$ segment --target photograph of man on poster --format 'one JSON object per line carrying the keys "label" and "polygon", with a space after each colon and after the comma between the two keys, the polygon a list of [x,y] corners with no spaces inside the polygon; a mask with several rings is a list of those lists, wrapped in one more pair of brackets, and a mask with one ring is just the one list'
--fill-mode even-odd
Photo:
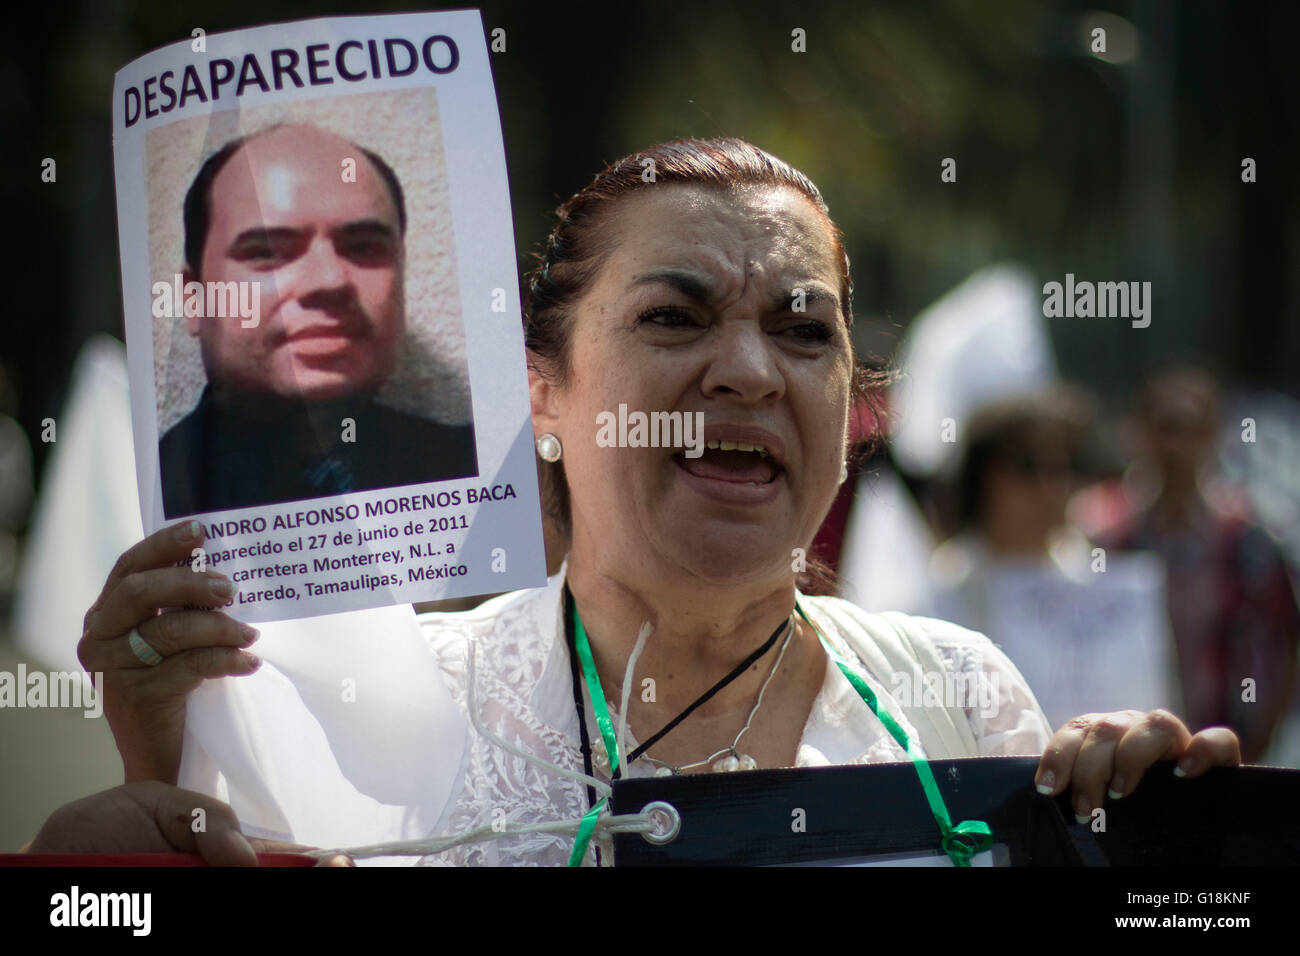
{"label": "photograph of man on poster", "polygon": [[[159,445],[164,514],[171,517],[473,476],[478,472],[473,425],[447,425],[380,404],[375,396],[394,371],[405,340],[406,316],[404,284],[406,209],[402,188],[392,168],[375,152],[313,125],[287,123],[228,141],[201,165],[184,200],[184,302],[172,304],[198,342],[207,382],[195,407],[162,435]],[[232,288],[243,308],[215,313],[202,307]]]}

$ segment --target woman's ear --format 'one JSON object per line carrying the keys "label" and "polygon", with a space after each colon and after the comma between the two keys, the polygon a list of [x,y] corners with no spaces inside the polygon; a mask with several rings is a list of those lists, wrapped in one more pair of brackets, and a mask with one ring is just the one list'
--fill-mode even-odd
{"label": "woman's ear", "polygon": [[532,356],[530,355],[528,369],[531,411],[535,437],[547,432],[556,434],[560,417],[560,389],[538,370]]}

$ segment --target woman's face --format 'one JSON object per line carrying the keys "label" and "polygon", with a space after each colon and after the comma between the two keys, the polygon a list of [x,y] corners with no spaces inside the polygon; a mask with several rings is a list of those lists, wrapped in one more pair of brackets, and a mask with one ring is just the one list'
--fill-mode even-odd
{"label": "woman's face", "polygon": [[[711,580],[738,582],[791,575],[795,548],[807,548],[835,496],[844,452],[853,360],[839,295],[840,271],[829,225],[812,203],[792,188],[756,187],[730,191],[678,184],[647,187],[618,201],[600,227],[607,257],[575,310],[569,380],[561,389],[534,377],[534,415],[538,433],[551,430],[561,438],[572,509],[575,549],[586,546],[602,565],[651,572],[674,568]],[[622,404],[631,424],[635,412],[703,413],[705,443],[738,442],[740,449],[709,448],[699,457],[687,457],[681,447],[605,447],[612,431],[598,427],[620,414]]]}

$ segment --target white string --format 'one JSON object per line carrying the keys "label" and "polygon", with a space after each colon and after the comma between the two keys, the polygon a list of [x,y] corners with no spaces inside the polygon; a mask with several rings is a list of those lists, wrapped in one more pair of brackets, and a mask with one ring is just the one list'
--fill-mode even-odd
{"label": "white string", "polygon": [[[421,839],[374,844],[350,848],[324,849],[306,851],[306,855],[326,860],[341,853],[355,860],[387,856],[425,856],[437,854],[464,844],[487,841],[513,835],[539,832],[576,834],[583,818],[574,818],[565,820],[526,824],[488,824],[457,834],[435,836]],[[639,833],[654,832],[660,825],[646,813],[620,815],[604,814],[596,820],[595,832],[611,833]]]}
{"label": "white string", "polygon": [[[527,824],[504,824],[498,821],[455,834],[345,848],[310,850],[306,854],[323,860],[343,853],[354,860],[388,856],[425,856],[437,854],[461,845],[529,833],[553,833],[576,834],[583,820],[578,818]],[[471,641],[468,648],[467,663],[467,710],[475,730],[489,742],[531,763],[567,779],[572,779],[593,787],[604,796],[612,795],[612,787],[594,777],[560,767],[510,744],[487,729],[478,711],[476,691],[476,644]],[[658,823],[645,814],[613,815],[607,809],[596,820],[594,832],[613,833],[643,833],[656,831]],[[650,632],[648,621],[642,628],[629,665],[629,671]]]}
{"label": "white string", "polygon": [[511,744],[489,731],[483,723],[477,707],[476,692],[476,646],[474,641],[469,641],[467,672],[468,687],[467,692],[467,709],[472,723],[476,731],[491,743],[519,757],[527,762],[543,768],[563,778],[575,780],[593,788],[603,796],[612,796],[612,787],[593,776],[561,767]]}
{"label": "white string", "polygon": [[[306,850],[308,856],[325,859],[342,854],[355,860],[387,856],[430,856],[465,844],[487,841],[513,835],[532,833],[576,834],[583,820],[578,818],[527,824],[504,824],[495,821],[460,833],[346,848]],[[564,778],[578,781],[592,787],[604,796],[612,796],[612,787],[597,778],[556,765],[509,743],[487,729],[478,710],[477,695],[476,644],[470,641],[467,656],[467,710],[475,730],[487,741],[520,758]],[[607,809],[596,820],[594,833],[643,833],[656,831],[658,822],[644,813],[613,815]],[[636,663],[653,628],[648,621],[642,625],[628,665],[622,698],[619,742],[620,752],[626,728],[626,712],[629,689]]]}
{"label": "white string", "polygon": [[619,724],[617,738],[617,751],[620,760],[627,761],[627,750],[625,745],[629,696],[631,687],[635,674],[635,666],[645,646],[648,637],[654,631],[651,623],[647,621],[641,625],[636,642],[627,663],[622,689],[619,710]]}

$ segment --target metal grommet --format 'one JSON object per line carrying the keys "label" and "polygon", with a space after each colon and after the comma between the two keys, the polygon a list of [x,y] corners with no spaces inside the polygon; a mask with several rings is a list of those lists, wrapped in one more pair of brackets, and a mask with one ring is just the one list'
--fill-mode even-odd
{"label": "metal grommet", "polygon": [[642,832],[642,837],[648,842],[655,845],[665,845],[676,839],[681,829],[681,818],[679,813],[673,805],[664,801],[655,801],[646,805],[641,811],[642,815],[650,816],[656,828],[652,831]]}

